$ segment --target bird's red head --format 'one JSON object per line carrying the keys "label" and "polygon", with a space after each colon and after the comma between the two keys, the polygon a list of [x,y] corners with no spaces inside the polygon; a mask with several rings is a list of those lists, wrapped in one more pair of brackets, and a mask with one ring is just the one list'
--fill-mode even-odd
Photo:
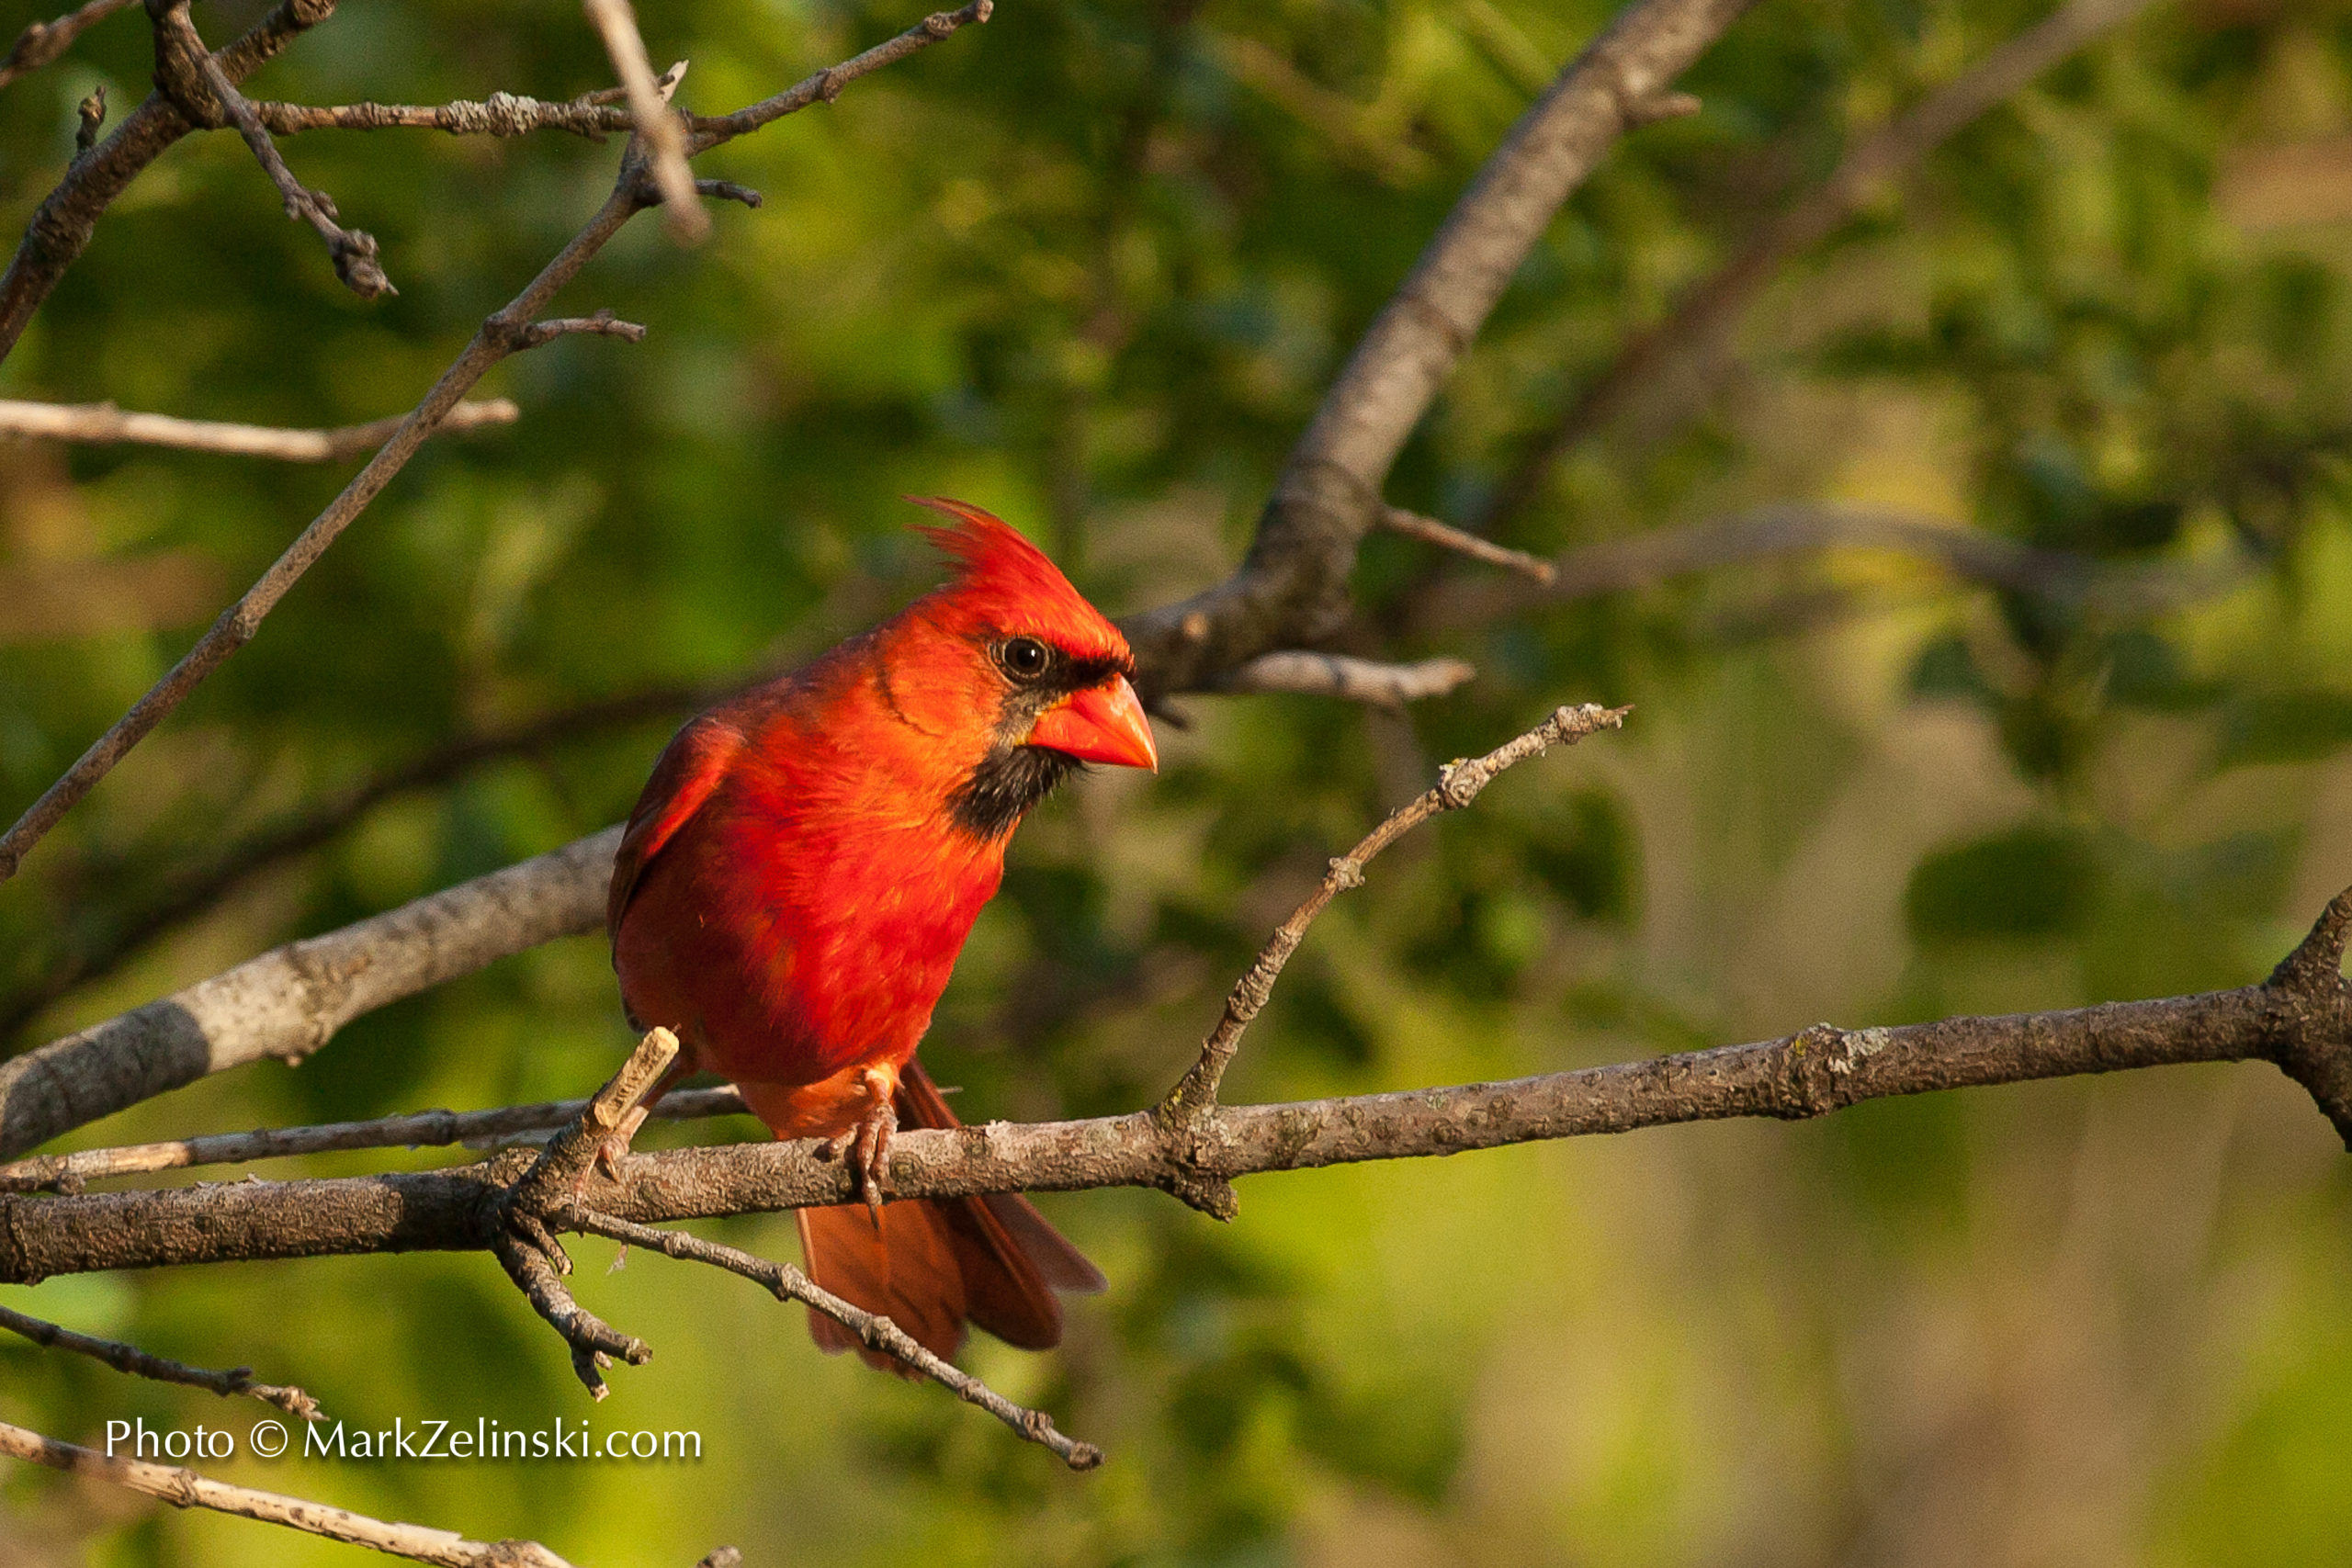
{"label": "bird's red head", "polygon": [[1156,751],[1149,726],[1131,682],[1133,657],[1122,634],[1076,591],[1048,558],[1010,525],[976,507],[939,498],[909,498],[955,520],[922,530],[957,564],[956,577],[910,607],[903,620],[927,629],[940,696],[953,687],[967,709],[974,697],[989,720],[986,754],[957,791],[950,807],[959,824],[990,838],[1006,831],[1076,764],[1089,761],[1156,770]]}

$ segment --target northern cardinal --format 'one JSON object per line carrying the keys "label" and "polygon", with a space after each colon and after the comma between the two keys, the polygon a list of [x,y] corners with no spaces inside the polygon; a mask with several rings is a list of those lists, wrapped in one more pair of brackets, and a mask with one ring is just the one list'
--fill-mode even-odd
{"label": "northern cardinal", "polygon": [[[704,1067],[733,1077],[746,1102],[778,1137],[829,1137],[831,1154],[850,1158],[867,1205],[799,1210],[799,1232],[810,1275],[829,1291],[890,1318],[936,1355],[953,1357],[971,1322],[1015,1346],[1042,1349],[1058,1343],[1062,1314],[1054,1290],[1100,1291],[1102,1275],[1018,1195],[881,1204],[893,1130],[960,1124],[913,1055],[979,910],[999,887],[1008,839],[1026,812],[1085,761],[1157,769],[1126,641],[1019,532],[959,502],[920,501],[955,522],[923,529],[956,564],[954,580],[798,670],[725,702],[684,726],[663,752],[628,824],[608,897],[608,928],[624,1003],[637,1027],[669,1026],[683,1043],[678,1070]],[[830,1351],[854,1346],[849,1331],[812,1313],[812,1334]]]}

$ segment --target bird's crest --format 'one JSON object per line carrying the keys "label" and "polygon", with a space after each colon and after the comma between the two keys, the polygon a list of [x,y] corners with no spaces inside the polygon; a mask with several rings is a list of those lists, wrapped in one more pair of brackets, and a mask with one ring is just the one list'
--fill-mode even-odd
{"label": "bird's crest", "polygon": [[1052,560],[1009,524],[977,507],[949,499],[910,496],[903,498],[955,520],[945,525],[919,525],[921,531],[956,565],[956,580],[939,592],[978,615],[1001,620],[1036,621],[1036,625],[1003,625],[1000,629],[1050,632],[1074,653],[1126,660],[1129,651],[1122,635],[1080,594]]}

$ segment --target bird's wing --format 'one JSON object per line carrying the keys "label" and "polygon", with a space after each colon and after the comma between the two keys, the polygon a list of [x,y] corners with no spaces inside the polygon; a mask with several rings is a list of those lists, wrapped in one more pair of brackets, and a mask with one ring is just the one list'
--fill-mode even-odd
{"label": "bird's wing", "polygon": [[607,937],[615,937],[646,864],[709,797],[746,742],[741,729],[715,715],[704,715],[684,727],[666,748],[633,811],[617,853],[607,902]]}

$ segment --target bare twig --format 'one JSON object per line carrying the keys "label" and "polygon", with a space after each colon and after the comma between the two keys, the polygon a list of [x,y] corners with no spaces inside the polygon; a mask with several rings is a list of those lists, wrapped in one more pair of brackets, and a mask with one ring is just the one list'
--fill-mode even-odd
{"label": "bare twig", "polygon": [[[12,351],[36,310],[85,248],[103,211],[153,160],[181,138],[202,127],[183,113],[172,96],[158,87],[98,145],[73,162],[60,184],[39,206],[0,285],[0,360]],[[281,0],[256,25],[216,57],[222,73],[235,84],[283,51],[296,36],[332,15],[334,0]],[[162,40],[159,35],[159,73],[164,67]]]}
{"label": "bare twig", "polygon": [[[322,429],[295,429],[184,419],[160,414],[121,412],[111,401],[74,406],[0,399],[0,434],[48,438],[89,444],[133,444],[301,462],[321,462],[345,458],[380,446],[403,423],[400,416],[354,425]],[[461,401],[433,432],[437,434],[513,423],[519,416],[518,407],[508,399]]]}
{"label": "bare twig", "polygon": [[592,1164],[612,1155],[612,1140],[621,1135],[639,1100],[663,1077],[679,1053],[678,1040],[669,1030],[658,1027],[647,1032],[616,1074],[585,1105],[579,1117],[540,1150],[533,1163],[497,1200],[492,1248],[532,1305],[570,1343],[573,1370],[594,1398],[602,1401],[610,1391],[600,1372],[616,1356],[636,1366],[650,1360],[652,1351],[642,1340],[617,1331],[579,1304],[560,1281],[572,1267],[551,1227],[571,1202]]}
{"label": "bare twig", "polygon": [[199,1507],[262,1521],[446,1568],[569,1568],[565,1562],[535,1541],[508,1540],[493,1543],[473,1541],[452,1532],[401,1523],[384,1522],[328,1506],[218,1482],[182,1468],[114,1457],[0,1422],[0,1454],[107,1482],[181,1507]]}
{"label": "bare twig", "polygon": [[1476,535],[1434,519],[1392,506],[1385,506],[1378,516],[1379,525],[1386,530],[1421,540],[1481,561],[1513,570],[1547,585],[1553,581],[1555,569],[1550,562],[1530,553],[1500,546]]}
{"label": "bare twig", "polygon": [[105,85],[100,84],[76,106],[75,155],[77,159],[90,152],[96,146],[106,118],[107,106]]}
{"label": "bare twig", "polygon": [[42,67],[59,58],[83,32],[111,15],[138,4],[140,0],[90,0],[79,8],[49,23],[36,22],[27,26],[5,58],[0,60],[0,89],[4,89],[19,77]]}
{"label": "bare twig", "polygon": [[1411,702],[1443,696],[1476,677],[1476,668],[1461,660],[1440,658],[1411,664],[1383,663],[1345,655],[1299,650],[1282,650],[1261,655],[1220,679],[1216,690],[1238,694],[1282,693],[1326,696],[1396,710]]}
{"label": "bare twig", "polygon": [[951,1390],[960,1398],[987,1411],[1023,1437],[1048,1448],[1074,1470],[1090,1470],[1100,1466],[1103,1454],[1095,1445],[1076,1440],[1058,1431],[1046,1413],[1015,1404],[980,1381],[926,1349],[886,1316],[867,1312],[816,1285],[801,1269],[680,1232],[648,1226],[575,1206],[561,1215],[566,1226],[662,1253],[671,1258],[707,1263],[762,1284],[780,1300],[797,1301],[844,1325],[870,1348],[893,1357]]}
{"label": "bare twig", "polygon": [[[116,1177],[358,1149],[481,1145],[519,1134],[561,1128],[575,1122],[590,1106],[587,1100],[573,1100],[468,1112],[430,1111],[349,1122],[212,1135],[32,1157],[0,1167],[0,1191],[82,1191],[89,1181]],[[651,1117],[684,1121],[747,1112],[732,1085],[721,1088],[673,1090],[650,1108]]]}
{"label": "bare twig", "polygon": [[688,167],[684,132],[668,103],[668,94],[656,81],[629,0],[582,0],[588,16],[600,36],[624,88],[638,137],[642,141],[655,187],[661,195],[665,229],[678,243],[699,243],[709,232],[709,218],[695,198],[694,178]]}
{"label": "bare twig", "polygon": [[[1342,891],[1362,886],[1364,867],[1386,847],[1434,816],[1468,807],[1494,776],[1516,763],[1604,729],[1621,728],[1627,708],[1608,709],[1591,704],[1559,707],[1541,724],[1478,759],[1449,762],[1434,786],[1392,814],[1346,854],[1333,859],[1325,879],[1274,932],[1227,997],[1221,1018],[1205,1041],[1197,1061],[1153,1110],[1152,1116],[1179,1136],[1193,1132],[1216,1106],[1219,1086],[1246,1029],[1266,1004],[1283,968],[1316,918]],[[1236,1204],[1228,1184],[1213,1178],[1178,1192],[1194,1205],[1229,1218]]]}
{"label": "bare twig", "polygon": [[690,153],[696,155],[815,104],[831,103],[851,82],[907,57],[969,25],[986,24],[992,13],[994,0],[974,0],[958,10],[934,13],[889,39],[850,59],[811,75],[781,93],[723,117],[688,117]]}
{"label": "bare twig", "polygon": [[205,1389],[221,1396],[248,1396],[309,1422],[322,1418],[315,1400],[299,1387],[259,1383],[253,1381],[251,1367],[222,1371],[200,1369],[147,1352],[127,1344],[88,1336],[0,1305],[0,1326],[49,1348],[63,1349],[97,1359],[123,1372],[153,1380]]}
{"label": "bare twig", "polygon": [[1690,289],[1663,321],[1628,340],[1605,369],[1581,389],[1480,508],[1474,530],[1493,535],[1527,508],[1557,459],[1608,423],[1670,364],[1701,354],[1721,339],[1747,305],[1789,260],[1823,241],[1875,191],[2047,70],[2144,9],[2152,0],[2073,0],[1855,144],[1830,176],[1764,226],[1724,265]]}
{"label": "bare twig", "polygon": [[[211,124],[208,109],[233,125],[280,193],[288,218],[308,223],[324,241],[338,276],[354,293],[369,299],[398,293],[379,264],[377,240],[365,231],[342,228],[333,199],[302,185],[291,174],[254,109],[202,41],[188,17],[188,0],[151,1],[149,9],[158,35],[158,86],[177,98],[182,112],[199,123]],[[200,101],[191,88],[199,83],[210,103]]]}

